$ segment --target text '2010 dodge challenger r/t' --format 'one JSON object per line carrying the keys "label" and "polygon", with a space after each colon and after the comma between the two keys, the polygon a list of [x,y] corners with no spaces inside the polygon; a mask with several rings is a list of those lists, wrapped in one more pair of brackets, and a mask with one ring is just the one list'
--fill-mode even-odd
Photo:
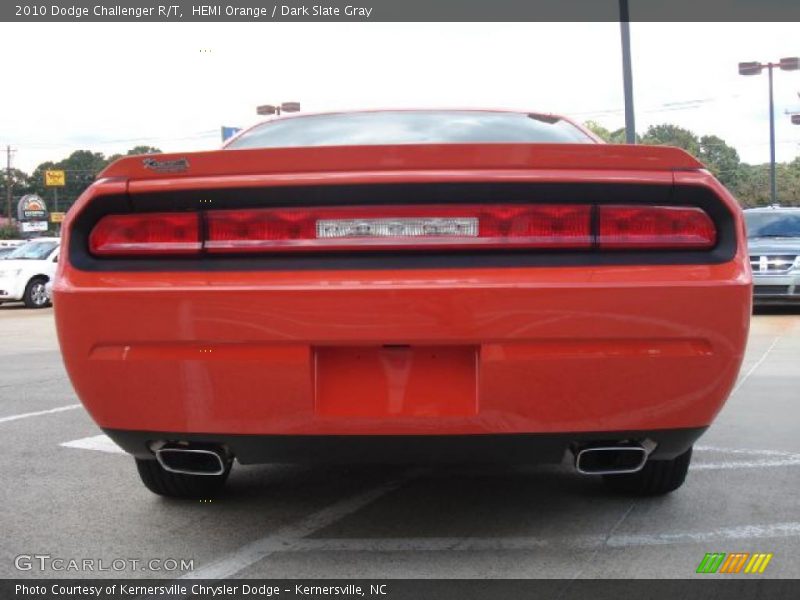
{"label": "text '2010 dodge challenger r/t'", "polygon": [[571,121],[551,115],[496,111],[435,111],[415,110],[303,115],[274,119],[241,133],[220,151],[126,157],[109,166],[68,213],[54,295],[58,334],[68,374],[88,412],[113,440],[134,456],[143,482],[155,493],[188,497],[207,496],[221,489],[233,464],[327,461],[420,462],[558,462],[571,455],[579,473],[601,475],[613,489],[636,494],[665,494],[683,483],[694,443],[721,409],[736,379],[744,353],[751,307],[751,278],[741,209],[724,187],[691,156],[675,148],[605,145]]}

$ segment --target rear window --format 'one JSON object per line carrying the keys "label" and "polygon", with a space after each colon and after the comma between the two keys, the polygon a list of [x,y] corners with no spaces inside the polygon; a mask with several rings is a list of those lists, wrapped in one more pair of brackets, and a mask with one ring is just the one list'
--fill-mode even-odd
{"label": "rear window", "polygon": [[547,116],[520,113],[479,111],[381,111],[377,112],[347,113],[304,116],[266,122],[246,132],[229,144],[227,149],[365,145],[468,143],[594,143],[593,139],[569,122]]}

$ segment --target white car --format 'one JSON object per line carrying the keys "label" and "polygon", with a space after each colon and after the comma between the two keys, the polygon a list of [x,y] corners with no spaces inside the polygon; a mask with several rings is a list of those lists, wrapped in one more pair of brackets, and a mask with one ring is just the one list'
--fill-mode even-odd
{"label": "white car", "polygon": [[0,302],[23,301],[28,308],[42,308],[48,305],[50,301],[46,291],[46,284],[54,277],[57,265],[60,243],[59,238],[35,238],[17,248],[0,263]]}

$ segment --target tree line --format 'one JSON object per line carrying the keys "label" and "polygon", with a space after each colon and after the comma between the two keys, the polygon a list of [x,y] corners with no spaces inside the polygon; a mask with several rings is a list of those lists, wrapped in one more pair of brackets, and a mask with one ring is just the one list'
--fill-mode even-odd
{"label": "tree line", "polygon": [[[45,200],[50,211],[56,211],[55,201],[57,193],[59,211],[66,211],[105,167],[123,156],[143,154],[160,153],[160,149],[150,146],[136,146],[124,154],[114,154],[106,157],[103,153],[86,150],[76,150],[67,157],[59,161],[47,161],[40,164],[29,174],[19,169],[11,169],[11,178],[13,185],[14,206],[12,208],[13,216],[16,216],[16,202],[22,196],[28,194],[37,194]],[[56,188],[45,186],[45,174],[47,170],[65,170],[65,186]],[[7,171],[0,171],[0,188],[4,193],[7,188]],[[5,192],[0,199],[3,209],[0,213],[5,217]]]}
{"label": "tree line", "polygon": [[[716,135],[705,135],[699,136],[687,129],[671,124],[663,124],[649,127],[643,135],[636,135],[637,142],[642,144],[675,146],[683,149],[699,159],[733,194],[745,208],[770,204],[769,163],[754,165],[742,162],[737,151]],[[792,162],[776,164],[776,177],[777,197],[781,205],[800,205],[800,157],[796,157]],[[598,136],[610,143],[625,143],[625,128],[611,131],[590,120],[585,125]]]}
{"label": "tree line", "polygon": [[[699,159],[730,190],[743,206],[748,207],[770,204],[769,164],[748,164],[741,161],[737,151],[716,135],[698,135],[687,129],[671,124],[662,124],[649,127],[643,135],[637,135],[637,143],[643,144],[676,146],[685,150]],[[124,155],[118,153],[107,157],[102,153],[86,150],[78,150],[59,161],[47,161],[39,165],[29,174],[17,169],[11,169],[14,200],[25,194],[37,194],[43,198],[51,211],[56,210],[55,201],[57,192],[59,212],[67,210],[102,169]],[[800,205],[800,156],[790,162],[776,164],[777,193],[780,203],[786,205]],[[597,135],[609,143],[625,143],[625,128],[611,131],[590,120],[585,125]],[[47,170],[64,170],[66,174],[66,185],[57,189],[45,187],[43,174]],[[160,149],[150,146],[136,146],[128,151],[125,155],[160,153]],[[0,189],[6,191],[6,171],[0,171]]]}

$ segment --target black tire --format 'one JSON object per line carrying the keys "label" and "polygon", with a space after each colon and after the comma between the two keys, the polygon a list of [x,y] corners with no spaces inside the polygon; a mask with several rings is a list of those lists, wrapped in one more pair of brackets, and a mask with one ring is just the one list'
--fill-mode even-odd
{"label": "black tire", "polygon": [[635,473],[603,476],[606,486],[617,492],[638,496],[654,496],[667,494],[679,488],[685,481],[692,455],[692,447],[686,452],[672,459],[666,460],[648,460],[643,469]]}
{"label": "black tire", "polygon": [[43,308],[49,305],[49,300],[47,296],[45,288],[47,279],[40,277],[35,277],[27,283],[23,297],[23,302],[27,308]]}
{"label": "black tire", "polygon": [[150,491],[156,494],[169,497],[193,499],[204,499],[216,496],[223,489],[231,469],[232,462],[228,463],[225,472],[219,475],[191,475],[174,473],[164,470],[156,460],[140,459],[136,458],[136,463],[138,472],[143,483]]}

